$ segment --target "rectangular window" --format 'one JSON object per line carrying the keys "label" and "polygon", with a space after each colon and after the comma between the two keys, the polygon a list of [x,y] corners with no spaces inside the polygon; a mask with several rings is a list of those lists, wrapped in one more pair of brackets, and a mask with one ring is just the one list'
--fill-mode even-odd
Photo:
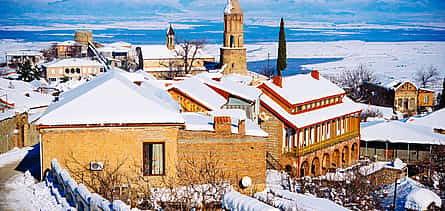
{"label": "rectangular window", "polygon": [[424,103],[427,104],[429,103],[429,97],[430,96],[426,95],[424,97]]}
{"label": "rectangular window", "polygon": [[302,110],[302,106],[298,106],[297,108],[297,112],[300,112]]}
{"label": "rectangular window", "polygon": [[160,176],[165,175],[165,143],[144,143],[143,146],[143,165],[144,176]]}

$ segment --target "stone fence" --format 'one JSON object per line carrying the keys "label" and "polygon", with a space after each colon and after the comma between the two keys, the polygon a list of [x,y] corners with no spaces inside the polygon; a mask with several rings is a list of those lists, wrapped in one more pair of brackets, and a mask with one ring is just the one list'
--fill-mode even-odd
{"label": "stone fence", "polygon": [[70,176],[68,172],[64,169],[62,169],[60,165],[56,159],[51,160],[51,170],[46,175],[45,181],[47,186],[51,188],[51,192],[56,199],[59,204],[61,204],[64,209],[68,210],[91,211],[127,211],[131,210],[130,206],[119,200],[112,201],[112,203],[105,199],[101,196],[95,193],[90,193],[88,189],[82,184],[77,184]]}

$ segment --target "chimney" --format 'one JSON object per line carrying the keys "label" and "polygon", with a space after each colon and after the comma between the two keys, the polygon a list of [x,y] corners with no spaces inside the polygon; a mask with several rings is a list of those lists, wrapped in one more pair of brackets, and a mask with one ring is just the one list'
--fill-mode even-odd
{"label": "chimney", "polygon": [[231,129],[231,117],[227,116],[215,116],[214,119],[214,129],[216,133],[220,134],[224,134],[229,135],[227,134],[232,134]]}
{"label": "chimney", "polygon": [[280,76],[275,76],[273,79],[273,83],[281,88],[282,88],[282,77]]}
{"label": "chimney", "polygon": [[245,135],[246,133],[246,120],[239,120],[238,125],[238,134],[241,135]]}
{"label": "chimney", "polygon": [[314,79],[319,80],[320,79],[319,72],[317,70],[313,70],[311,73],[311,75]]}

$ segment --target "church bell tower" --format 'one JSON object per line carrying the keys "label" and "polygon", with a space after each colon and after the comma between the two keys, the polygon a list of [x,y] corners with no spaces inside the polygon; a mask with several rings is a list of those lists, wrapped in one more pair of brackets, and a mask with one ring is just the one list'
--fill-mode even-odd
{"label": "church bell tower", "polygon": [[167,47],[170,51],[171,50],[175,49],[175,33],[171,24],[167,32]]}
{"label": "church bell tower", "polygon": [[246,48],[244,48],[243,16],[243,12],[239,3],[238,0],[228,0],[225,10],[224,15],[224,44],[221,50],[221,54],[220,63],[227,65],[226,69],[224,70],[224,74],[229,74],[234,73],[243,75],[247,75],[247,69]]}

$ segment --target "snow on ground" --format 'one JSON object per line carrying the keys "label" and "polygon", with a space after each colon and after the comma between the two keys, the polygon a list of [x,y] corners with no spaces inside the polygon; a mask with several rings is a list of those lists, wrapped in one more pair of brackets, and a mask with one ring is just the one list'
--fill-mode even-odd
{"label": "snow on ground", "polygon": [[[365,64],[376,73],[379,81],[385,84],[395,79],[411,79],[418,70],[433,65],[438,68],[443,79],[445,75],[445,46],[445,42],[428,42],[424,41],[414,42],[375,42],[353,41],[336,41],[332,42],[287,42],[288,58],[343,58],[342,60],[331,62],[316,64],[304,65],[305,68],[319,70],[322,74],[329,75],[335,74],[343,70],[354,68],[361,64]],[[273,42],[265,43],[246,44],[248,61],[251,62],[256,61],[267,60],[268,52],[273,59],[277,54],[277,43]],[[0,63],[4,60],[5,52],[23,49],[38,49],[48,47],[51,43],[25,42],[21,42],[18,40],[5,40],[0,40]],[[205,53],[213,56],[218,59],[220,45],[211,44],[206,46]],[[441,90],[441,83],[437,83],[435,90]]]}
{"label": "snow on ground", "polygon": [[[440,207],[441,203],[439,196],[425,188],[424,186],[417,182],[407,177],[400,180],[400,184],[397,186],[396,195],[396,210],[405,210],[405,208],[411,208],[414,210],[425,210],[424,208],[433,202]],[[381,200],[382,205],[385,210],[389,210],[393,203],[395,184],[392,184],[384,188],[385,196]]]}
{"label": "snow on ground", "polygon": [[16,148],[0,155],[0,168],[12,168],[4,165],[16,162],[20,162],[19,166],[15,169],[20,169],[26,166],[30,167],[25,173],[15,170],[15,174],[5,182],[6,199],[7,209],[18,210],[52,210],[64,210],[51,192],[51,189],[46,181],[38,183],[36,179],[32,175],[29,171],[35,171],[36,166],[35,162],[39,162],[39,156],[35,157],[35,154],[39,152],[38,145],[33,146],[20,149]]}
{"label": "snow on ground", "polygon": [[10,179],[6,185],[6,187],[11,189],[11,191],[7,198],[9,202],[10,206],[16,210],[46,210],[50,211],[55,210],[64,210],[62,206],[58,203],[56,199],[51,193],[51,189],[47,186],[45,182],[36,183],[36,181],[29,171],[17,175]]}
{"label": "snow on ground", "polygon": [[[287,43],[287,53],[288,58],[343,58],[342,60],[331,62],[316,64],[304,65],[303,68],[319,70],[323,75],[332,75],[340,72],[346,69],[352,69],[361,64],[365,64],[376,73],[377,79],[385,84],[395,79],[411,79],[418,70],[433,65],[438,68],[441,74],[441,78],[445,78],[445,46],[445,42],[375,42],[353,41],[337,41],[333,42],[291,42]],[[246,44],[248,59],[249,62],[266,60],[270,51],[271,58],[275,58],[277,54],[277,43],[257,43],[255,44]],[[213,55],[217,56],[219,46],[213,45],[208,47],[207,51]],[[433,89],[437,90],[441,88],[441,82]]]}
{"label": "snow on ground", "polygon": [[32,147],[25,147],[27,148],[18,149],[20,148],[15,148],[5,153],[1,154],[0,155],[0,167],[1,167],[7,164],[12,163],[19,160],[23,159],[28,153],[28,151],[32,149]]}

